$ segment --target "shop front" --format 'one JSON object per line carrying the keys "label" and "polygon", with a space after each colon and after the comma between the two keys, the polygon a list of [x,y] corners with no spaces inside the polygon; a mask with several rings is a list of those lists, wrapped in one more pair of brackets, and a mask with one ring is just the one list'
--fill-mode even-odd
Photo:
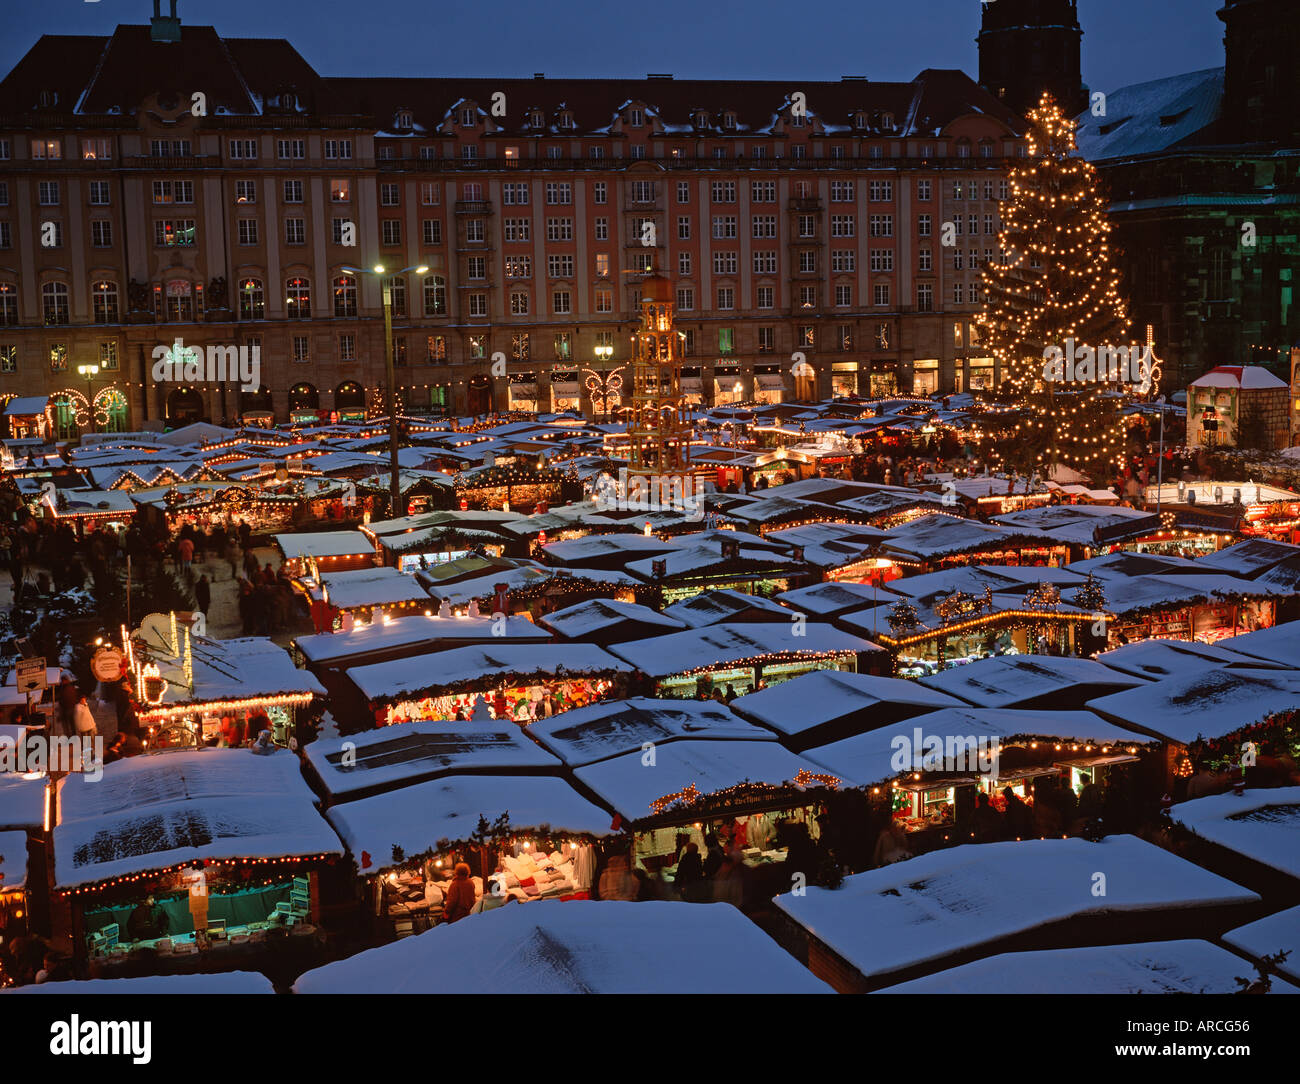
{"label": "shop front", "polygon": [[778,372],[767,373],[759,372],[754,377],[755,391],[754,399],[757,403],[762,404],[774,405],[783,402],[785,395],[785,386],[783,376]]}
{"label": "shop front", "polygon": [[859,362],[833,362],[831,372],[831,395],[836,398],[852,397],[857,395],[857,390],[859,366]]}
{"label": "shop front", "polygon": [[935,359],[918,359],[913,362],[913,379],[912,394],[916,396],[927,396],[937,393],[939,377],[939,361]]}
{"label": "shop front", "polygon": [[891,791],[891,809],[893,820],[908,833],[953,830],[960,824],[968,823],[974,808],[976,780],[968,778],[921,778],[895,783]]}
{"label": "shop front", "polygon": [[538,379],[536,373],[528,372],[511,374],[508,386],[508,410],[517,412],[534,414],[538,412],[539,404]]}
{"label": "shop front", "polygon": [[581,413],[581,387],[577,370],[556,370],[551,375],[551,410],[556,413],[574,412]]}
{"label": "shop front", "polygon": [[697,406],[702,404],[704,399],[703,381],[700,366],[683,367],[680,386],[683,400],[686,404]]}

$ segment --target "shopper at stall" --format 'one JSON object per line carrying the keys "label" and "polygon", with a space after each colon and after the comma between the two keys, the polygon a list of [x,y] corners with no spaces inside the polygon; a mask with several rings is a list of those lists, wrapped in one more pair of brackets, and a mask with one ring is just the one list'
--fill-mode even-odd
{"label": "shopper at stall", "polygon": [[50,728],[52,736],[67,737],[93,737],[96,733],[96,723],[84,697],[80,695],[76,685],[65,676],[58,688],[56,699],[56,706]]}
{"label": "shopper at stall", "polygon": [[599,896],[601,900],[636,901],[640,886],[637,881],[630,873],[627,855],[613,855],[599,880]]}
{"label": "shopper at stall", "polygon": [[725,858],[725,853],[717,836],[713,833],[709,833],[705,838],[705,842],[708,849],[706,856],[703,861],[703,874],[706,879],[712,880],[720,869]]}
{"label": "shopper at stall", "polygon": [[471,913],[476,903],[476,893],[474,884],[470,877],[470,869],[467,863],[459,862],[454,869],[454,878],[445,895],[444,912],[447,922],[454,922]]}
{"label": "shopper at stall", "polygon": [[678,863],[674,883],[683,900],[690,902],[701,902],[704,876],[703,862],[700,857],[698,844],[689,841]]}

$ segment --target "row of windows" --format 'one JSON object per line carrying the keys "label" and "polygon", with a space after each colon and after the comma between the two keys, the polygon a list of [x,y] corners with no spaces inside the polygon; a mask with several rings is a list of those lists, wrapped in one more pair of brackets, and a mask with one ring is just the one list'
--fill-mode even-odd
{"label": "row of windows", "polygon": [[[67,342],[50,343],[45,351],[48,368],[51,373],[68,372],[69,348]],[[111,372],[119,370],[119,359],[118,344],[115,340],[98,343],[98,364],[101,371]],[[17,372],[19,368],[19,356],[17,343],[0,343],[0,373],[8,374]]]}

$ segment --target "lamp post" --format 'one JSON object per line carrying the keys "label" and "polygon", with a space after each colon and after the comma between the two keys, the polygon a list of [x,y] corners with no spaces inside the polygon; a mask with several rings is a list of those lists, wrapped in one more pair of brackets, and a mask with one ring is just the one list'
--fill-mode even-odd
{"label": "lamp post", "polygon": [[93,432],[94,422],[93,378],[98,375],[100,368],[97,364],[84,364],[78,366],[78,373],[85,378],[87,385],[87,429]]}
{"label": "lamp post", "polygon": [[394,361],[392,330],[392,278],[414,272],[421,275],[428,270],[426,265],[405,267],[390,274],[381,263],[369,269],[344,266],[344,272],[356,274],[371,273],[388,276],[381,281],[384,317],[385,359],[386,387],[385,391],[386,407],[389,423],[390,477],[390,518],[398,518],[403,512],[400,483],[399,458],[399,437],[396,404]]}

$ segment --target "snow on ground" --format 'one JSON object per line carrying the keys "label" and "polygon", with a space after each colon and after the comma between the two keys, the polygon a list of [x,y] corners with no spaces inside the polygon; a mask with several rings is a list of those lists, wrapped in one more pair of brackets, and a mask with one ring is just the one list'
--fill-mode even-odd
{"label": "snow on ground", "polygon": [[[1253,980],[1257,976],[1249,961],[1207,941],[1195,940],[1168,941],[1001,954],[877,991],[892,994],[1237,994],[1237,977]],[[1300,994],[1300,989],[1274,979],[1274,993]]]}
{"label": "snow on ground", "polygon": [[535,906],[507,905],[304,973],[293,986],[295,993],[560,994],[564,993],[725,994],[828,993],[832,991],[729,904],[641,903],[570,901],[560,904]]}
{"label": "snow on ground", "polygon": [[[810,887],[803,896],[778,895],[775,905],[866,976],[881,976],[1075,916],[1186,909],[1259,901],[1254,893],[1132,836],[1118,835],[1093,843],[1081,839],[1035,840],[955,847],[846,878],[839,890]],[[1105,873],[1107,895],[1093,896],[1094,874]]]}
{"label": "snow on ground", "polygon": [[0,990],[4,994],[101,995],[182,995],[199,994],[222,995],[271,994],[275,992],[270,980],[258,972],[234,971],[233,972],[161,975],[98,980],[63,981],[21,986]]}
{"label": "snow on ground", "polygon": [[1250,789],[1239,795],[1230,792],[1197,799],[1174,806],[1171,811],[1173,819],[1200,837],[1296,878],[1300,878],[1300,786],[1271,789]]}
{"label": "snow on ground", "polygon": [[1300,905],[1274,914],[1230,931],[1221,937],[1224,942],[1256,958],[1273,955],[1281,951],[1289,951],[1290,955],[1278,968],[1280,972],[1300,983]]}

